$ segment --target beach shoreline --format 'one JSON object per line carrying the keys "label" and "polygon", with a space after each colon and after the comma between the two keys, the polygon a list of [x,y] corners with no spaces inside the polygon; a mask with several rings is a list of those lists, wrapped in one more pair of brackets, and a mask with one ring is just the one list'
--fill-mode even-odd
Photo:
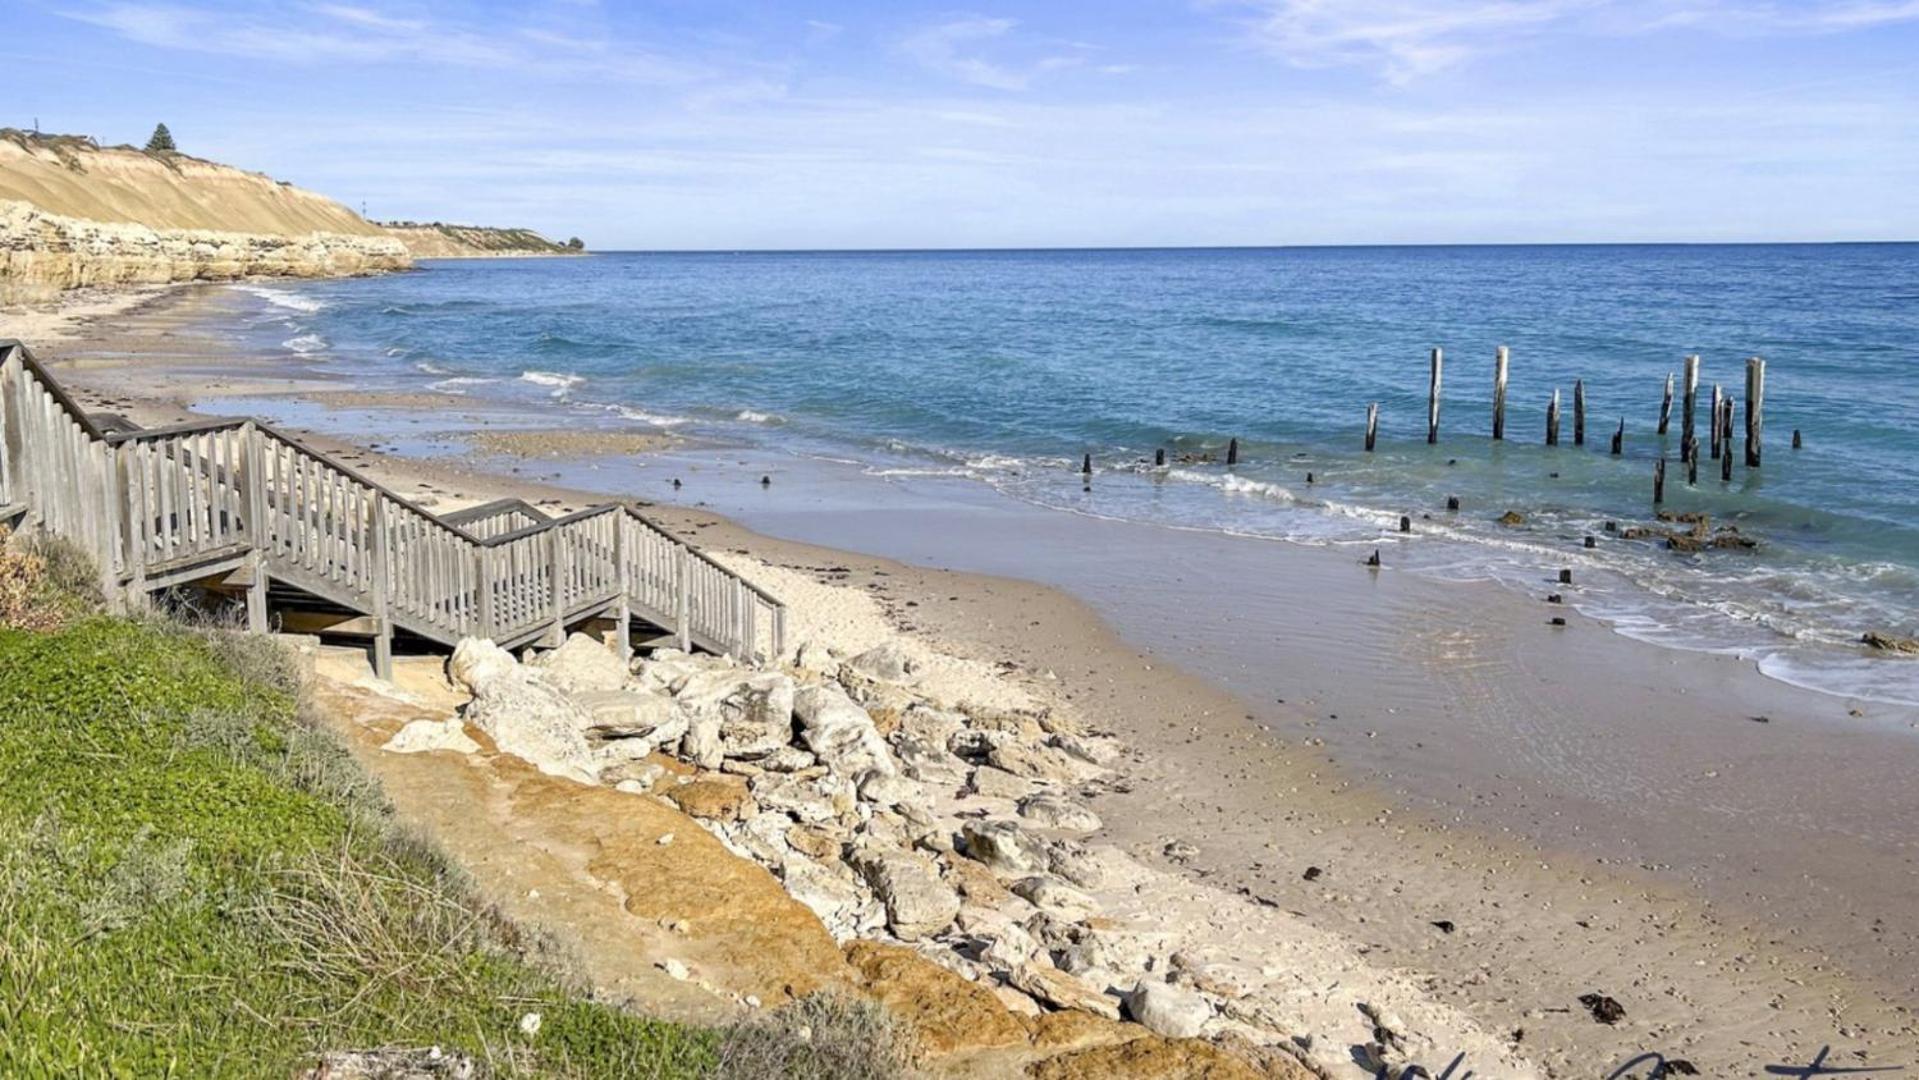
{"label": "beach shoreline", "polygon": [[[938,485],[866,514],[747,503],[762,471],[746,454],[694,449],[709,470],[676,505],[656,471],[640,489],[627,473],[590,461],[516,476],[500,462],[402,459],[315,422],[316,442],[402,492],[419,492],[439,510],[511,494],[564,511],[600,495],[642,493],[661,524],[710,548],[866,585],[909,632],[995,664],[1099,718],[1137,752],[1134,788],[1099,801],[1109,837],[1145,861],[1168,867],[1172,841],[1194,846],[1177,864],[1203,879],[1293,910],[1431,981],[1433,994],[1499,1031],[1524,1030],[1524,1050],[1556,1075],[1591,1075],[1644,1049],[1695,1060],[1705,1073],[1748,1072],[1831,1044],[1867,1048],[1876,1064],[1919,1048],[1901,1001],[1917,980],[1897,977],[1919,930],[1898,908],[1911,880],[1898,840],[1829,810],[1846,792],[1828,787],[1781,813],[1802,832],[1736,851],[1737,859],[1778,859],[1777,880],[1813,883],[1802,902],[1775,888],[1741,890],[1728,861],[1723,880],[1659,859],[1631,860],[1683,806],[1654,798],[1644,822],[1608,817],[1630,798],[1704,784],[1701,752],[1725,758],[1727,789],[1751,790],[1752,806],[1723,797],[1724,819],[1693,823],[1683,854],[1706,859],[1712,840],[1744,835],[1740,816],[1790,789],[1795,758],[1858,787],[1894,781],[1919,752],[1899,710],[1884,710],[1885,730],[1843,735],[1827,708],[1725,656],[1684,661],[1572,614],[1563,634],[1547,630],[1544,609],[1511,594],[1365,572],[1348,551],[1179,535],[1121,523],[1053,522],[969,505],[942,515]],[[156,424],[243,398],[354,393],[350,372],[315,378],[293,357],[243,356],[219,339],[220,290],[182,289],[89,309],[65,341],[56,326],[0,318],[0,336],[22,336],[85,401]],[[1082,573],[1071,593],[1110,592],[1115,579],[1170,560],[1186,573],[1216,572],[1193,591],[1212,598],[1252,571],[1281,587],[1216,624],[1225,636],[1287,628],[1299,653],[1262,677],[1224,669],[1262,656],[1182,633],[1177,602],[1104,604],[1015,577],[1020,568]],[[1424,788],[1502,774],[1470,758],[1504,742],[1520,766],[1533,746],[1555,751],[1478,813],[1475,798],[1440,798]],[[1608,755],[1594,741],[1633,746],[1605,786],[1567,796],[1541,785]],[[467,423],[416,399],[353,403],[442,428]],[[1591,990],[1628,1002],[1628,1019],[1615,1029],[1592,1023],[1575,1000]],[[1018,561],[942,571],[989,546],[996,530],[1021,538]],[[1548,826],[1571,816],[1606,834],[1607,856]],[[1519,724],[1545,687],[1579,708]],[[1475,715],[1499,718],[1450,751],[1441,737]],[[1813,851],[1804,840],[1835,824],[1867,832]],[[1088,558],[1087,551],[1135,551],[1135,560]],[[1599,715],[1628,721],[1609,733],[1592,729]],[[1324,605],[1314,618],[1284,614],[1302,603]]]}

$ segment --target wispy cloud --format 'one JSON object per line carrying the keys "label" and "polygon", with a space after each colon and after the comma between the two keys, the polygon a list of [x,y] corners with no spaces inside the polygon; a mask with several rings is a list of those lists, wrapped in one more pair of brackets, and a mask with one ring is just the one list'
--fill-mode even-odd
{"label": "wispy cloud", "polygon": [[1359,67],[1372,69],[1391,84],[1403,85],[1546,34],[1613,35],[1686,28],[1731,35],[1840,33],[1919,21],[1919,0],[1794,0],[1790,3],[1752,2],[1748,0],[1221,0],[1219,4],[1238,11],[1251,43],[1301,68]]}
{"label": "wispy cloud", "polygon": [[1647,25],[1651,28],[1683,26],[1737,33],[1772,33],[1789,32],[1838,33],[1919,21],[1919,0],[1844,0],[1840,2],[1781,4],[1768,3],[1710,2],[1683,3],[1658,15]]}
{"label": "wispy cloud", "polygon": [[1482,50],[1556,22],[1593,5],[1593,0],[1324,0],[1255,0],[1245,21],[1255,45],[1300,67],[1318,68],[1349,65],[1374,68],[1389,81],[1400,84],[1455,66]]}
{"label": "wispy cloud", "polygon": [[1009,91],[1025,91],[1038,75],[1082,66],[1093,46],[1075,42],[1062,50],[1017,64],[984,56],[984,46],[1008,40],[1019,22],[1008,18],[964,18],[931,26],[912,34],[900,43],[901,51],[928,70],[973,85]]}
{"label": "wispy cloud", "polygon": [[127,40],[149,46],[303,65],[413,63],[547,73],[661,84],[692,83],[711,73],[699,65],[669,58],[629,45],[614,50],[606,41],[536,27],[474,26],[387,15],[368,7],[340,3],[248,5],[240,9],[135,0],[115,1],[64,13],[70,18],[112,31]]}

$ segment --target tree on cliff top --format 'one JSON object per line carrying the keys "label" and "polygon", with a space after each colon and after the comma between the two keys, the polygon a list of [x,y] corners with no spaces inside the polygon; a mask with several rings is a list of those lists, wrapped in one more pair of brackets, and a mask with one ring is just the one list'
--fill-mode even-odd
{"label": "tree on cliff top", "polygon": [[580,238],[576,237],[572,237],[566,242],[565,247],[574,250],[583,250],[584,245]]}
{"label": "tree on cliff top", "polygon": [[145,147],[145,151],[149,153],[170,153],[177,152],[177,147],[169,130],[164,123],[158,123]]}

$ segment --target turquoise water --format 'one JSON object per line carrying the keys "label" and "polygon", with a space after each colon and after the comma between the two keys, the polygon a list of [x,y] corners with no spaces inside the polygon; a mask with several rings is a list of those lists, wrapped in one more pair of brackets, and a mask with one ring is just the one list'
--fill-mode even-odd
{"label": "turquoise water", "polygon": [[[744,441],[860,465],[875,477],[919,473],[970,477],[1015,497],[1073,512],[1365,548],[1391,543],[1393,564],[1447,577],[1495,579],[1536,592],[1559,566],[1580,568],[1580,606],[1636,636],[1677,646],[1744,652],[1780,678],[1839,692],[1919,703],[1919,663],[1870,656],[1854,646],[1863,630],[1919,634],[1919,245],[1385,248],[1037,252],[637,254],[580,259],[429,263],[422,272],[385,278],[257,288],[260,331],[285,348],[365,381],[559,409],[587,424],[652,424],[723,442]],[[1603,531],[1649,519],[1653,460],[1679,453],[1678,405],[1668,437],[1654,434],[1664,379],[1689,352],[1703,355],[1701,400],[1715,382],[1740,393],[1746,356],[1767,358],[1766,464],[1723,485],[1709,459],[1695,488],[1675,463],[1667,475],[1667,509],[1705,511],[1761,542],[1758,550],[1681,554]],[[1494,347],[1512,347],[1506,443],[1488,439]],[[1441,442],[1424,444],[1428,348],[1447,353]],[[1545,403],[1556,387],[1566,400],[1561,447],[1543,447]],[[1587,446],[1572,446],[1571,389],[1583,378],[1589,404]],[[1361,452],[1365,405],[1381,403],[1380,448]],[[1624,456],[1607,454],[1612,430],[1625,419]],[[1096,462],[1090,491],[1077,474],[1083,453]],[[1520,529],[1494,522],[1508,508],[1527,515]],[[1222,464],[1228,438],[1240,440],[1239,466]],[[1402,512],[1417,522],[1410,539],[1396,533]],[[1174,465],[1149,467],[1163,445]]]}

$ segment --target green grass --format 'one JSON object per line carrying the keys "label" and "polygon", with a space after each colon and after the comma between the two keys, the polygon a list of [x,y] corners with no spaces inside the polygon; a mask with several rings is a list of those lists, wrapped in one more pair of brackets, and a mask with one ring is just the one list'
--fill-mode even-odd
{"label": "green grass", "polygon": [[[434,849],[400,833],[374,785],[327,733],[302,719],[283,663],[260,643],[192,632],[167,625],[92,617],[47,634],[0,630],[0,1075],[289,1076],[327,1050],[438,1046],[474,1056],[495,1076],[699,1076],[716,1067],[718,1035],[640,1018],[585,998],[536,945],[484,907]],[[543,1017],[536,1035],[522,1034],[519,1019],[530,1011]]]}

